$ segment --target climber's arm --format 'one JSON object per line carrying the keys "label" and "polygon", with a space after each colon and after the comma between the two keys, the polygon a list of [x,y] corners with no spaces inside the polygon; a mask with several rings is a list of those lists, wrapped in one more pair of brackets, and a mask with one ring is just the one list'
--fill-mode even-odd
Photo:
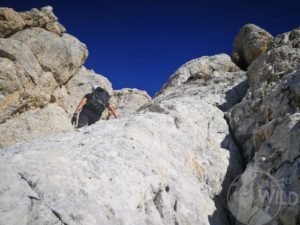
{"label": "climber's arm", "polygon": [[76,126],[77,120],[77,116],[79,112],[86,103],[87,102],[87,98],[84,97],[80,102],[77,107],[72,117],[71,122],[72,124]]}
{"label": "climber's arm", "polygon": [[108,106],[109,112],[110,110],[116,119],[118,118],[118,116],[114,108],[110,103]]}
{"label": "climber's arm", "polygon": [[78,105],[76,109],[74,114],[76,114],[77,115],[85,104],[86,104],[87,100],[87,98],[83,98]]}

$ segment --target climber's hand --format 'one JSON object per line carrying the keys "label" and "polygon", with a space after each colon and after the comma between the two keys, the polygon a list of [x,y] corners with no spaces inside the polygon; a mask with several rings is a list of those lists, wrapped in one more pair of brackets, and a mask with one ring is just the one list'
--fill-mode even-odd
{"label": "climber's hand", "polygon": [[71,121],[72,125],[76,125],[77,119],[77,113],[74,113],[72,118]]}

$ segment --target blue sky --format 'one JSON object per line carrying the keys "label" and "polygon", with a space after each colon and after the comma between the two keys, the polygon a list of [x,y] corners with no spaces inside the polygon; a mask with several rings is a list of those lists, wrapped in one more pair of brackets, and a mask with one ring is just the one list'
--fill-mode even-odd
{"label": "blue sky", "polygon": [[100,1],[87,0],[83,1],[43,0],[0,0],[0,7],[11,7],[19,11],[50,5],[54,7],[54,12],[62,24],[67,28],[67,32],[74,35],[87,45],[89,50],[89,56],[85,64],[87,68],[94,70],[98,73],[107,76],[112,82],[114,89],[119,89],[125,87],[137,88],[145,90],[151,95],[155,94],[177,68],[189,60],[206,55],[211,55],[219,53],[231,53],[233,40],[242,25],[248,23],[254,23],[262,27],[274,35],[290,30],[300,25],[300,15],[299,11],[300,1],[242,1],[215,1],[211,0],[203,1],[168,1],[158,0],[144,1],[116,1],[112,0]]}

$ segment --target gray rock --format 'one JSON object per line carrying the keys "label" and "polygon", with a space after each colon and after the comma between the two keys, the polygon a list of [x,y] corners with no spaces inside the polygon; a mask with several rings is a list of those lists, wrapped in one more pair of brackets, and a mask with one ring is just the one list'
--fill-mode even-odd
{"label": "gray rock", "polygon": [[300,70],[299,69],[300,50],[297,48],[293,48],[286,45],[271,50],[263,55],[250,65],[248,69],[247,75],[250,87],[245,99],[240,103],[233,107],[231,114],[231,118],[230,122],[231,126],[234,131],[236,139],[243,148],[245,157],[248,161],[258,149],[254,147],[253,137],[253,133],[255,129],[275,119],[283,116],[288,113],[293,113],[297,111],[298,103],[298,81],[297,77],[299,73],[294,71]]}
{"label": "gray rock", "polygon": [[43,108],[39,108],[27,111],[16,117],[12,118],[5,123],[0,123],[0,148],[1,148],[17,143],[27,141],[33,139],[38,139],[45,136],[55,134],[62,132],[69,131],[73,129],[68,116],[64,110],[56,104],[49,104]]}
{"label": "gray rock", "polygon": [[129,116],[133,114],[141,107],[150,102],[151,98],[147,93],[146,91],[142,91],[137,89],[133,89],[125,88],[121,90],[115,90],[112,97],[112,101],[115,106],[116,106],[119,116],[120,117],[124,117]]}
{"label": "gray rock", "polygon": [[297,44],[298,38],[298,28],[293,31],[282,34],[275,38],[271,49],[253,62],[248,69],[247,75],[249,80],[249,90],[242,102],[234,106],[231,111],[230,122],[231,128],[248,163],[246,170],[235,185],[235,191],[230,195],[229,206],[239,222],[250,224],[299,224],[299,203],[300,197],[299,181],[300,131],[299,127],[300,117],[300,75],[300,50]]}
{"label": "gray rock", "polygon": [[245,68],[261,55],[267,51],[272,43],[274,37],[266,31],[259,27],[253,24],[245,24],[241,29],[235,38],[233,48],[233,52],[232,56],[234,60],[240,67]]}
{"label": "gray rock", "polygon": [[[50,7],[45,7],[40,10],[35,9],[21,14],[6,8],[0,8],[0,15],[3,19],[0,25],[0,37],[0,139],[0,224],[129,224],[203,224],[226,225],[237,223],[261,225],[265,223],[294,225],[299,224],[300,130],[300,75],[299,28],[273,38],[269,33],[254,25],[245,25],[235,39],[233,58],[240,66],[249,66],[247,72],[241,71],[228,55],[223,54],[191,60],[177,70],[152,100],[146,92],[135,89],[114,90],[108,79],[89,70],[82,66],[87,56],[86,46],[70,35],[64,34],[65,30],[58,22]],[[103,114],[102,120],[91,126],[74,130],[70,123],[70,118],[81,98],[92,90],[92,86],[102,86],[113,96],[111,101],[116,107],[121,119],[111,120],[108,111]],[[272,197],[279,193],[280,207]],[[228,209],[237,220],[231,222]],[[261,193],[270,198],[261,201]],[[245,161],[247,165],[242,164],[240,150]],[[247,166],[245,172],[241,175],[243,166]]]}
{"label": "gray rock", "polygon": [[272,48],[274,48],[279,47],[283,45],[288,45],[295,48],[299,48],[300,46],[300,27],[297,28],[289,32],[284,33],[279,35],[274,38],[274,43],[273,41]]}
{"label": "gray rock", "polygon": [[232,61],[228,55],[224,54],[218,54],[220,55],[210,56],[211,57],[206,56],[196,59],[190,61],[181,66],[170,78],[160,91],[155,96],[164,95],[168,95],[169,90],[174,91],[174,89],[179,88],[183,84],[199,78],[204,78],[201,80],[208,80],[216,75],[220,76],[221,73],[230,72],[236,72],[240,70]]}
{"label": "gray rock", "polygon": [[[242,171],[238,148],[232,139],[220,105],[227,102],[226,93],[245,79],[244,72],[236,70],[235,72],[208,72],[209,80],[205,77],[186,77],[189,81],[173,87],[169,86],[158,96],[139,110],[136,114],[116,120],[100,121],[94,125],[74,131],[37,140],[2,149],[0,161],[1,192],[0,223],[11,224],[44,224],[56,222],[64,224],[210,224],[228,224],[222,191],[228,187],[230,181]],[[218,64],[210,63],[210,65],[217,68]],[[199,71],[203,71],[202,67],[198,65]],[[196,60],[201,64],[203,60]],[[229,61],[229,67],[233,63]]]}

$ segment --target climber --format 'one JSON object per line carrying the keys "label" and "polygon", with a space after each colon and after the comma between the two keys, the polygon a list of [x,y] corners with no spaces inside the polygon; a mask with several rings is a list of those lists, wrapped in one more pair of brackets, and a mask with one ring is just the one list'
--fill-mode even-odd
{"label": "climber", "polygon": [[113,106],[109,103],[110,97],[109,93],[104,89],[100,87],[95,87],[97,88],[93,88],[93,92],[86,94],[82,100],[80,102],[75,111],[71,120],[71,123],[76,126],[77,118],[78,113],[80,112],[77,127],[78,128],[82,127],[86,125],[90,125],[93,124],[99,120],[100,120],[102,114],[105,109],[108,108],[110,112],[114,115],[115,118],[118,118],[117,114]]}

